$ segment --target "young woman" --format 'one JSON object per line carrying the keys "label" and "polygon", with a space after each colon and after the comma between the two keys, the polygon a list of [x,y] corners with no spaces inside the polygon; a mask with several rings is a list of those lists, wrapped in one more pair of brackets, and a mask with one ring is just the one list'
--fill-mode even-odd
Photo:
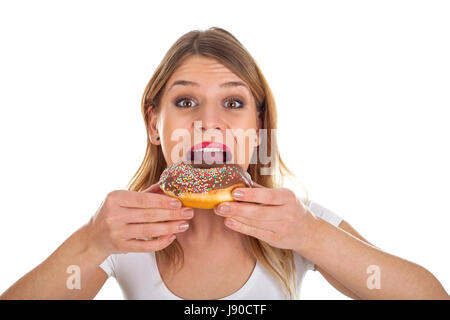
{"label": "young woman", "polygon": [[[202,31],[192,31],[179,38],[166,55],[146,87],[142,101],[142,110],[148,135],[148,144],[144,160],[131,181],[128,190],[116,190],[108,194],[95,215],[72,235],[41,264],[19,280],[2,295],[3,299],[93,299],[110,275],[115,277],[127,299],[297,299],[302,280],[306,270],[318,270],[331,285],[344,294],[355,299],[449,299],[448,295],[437,279],[423,267],[380,250],[362,237],[345,221],[329,210],[308,199],[299,199],[293,191],[282,187],[278,178],[290,173],[281,160],[275,143],[276,113],[274,100],[266,80],[252,57],[234,36],[219,27]],[[214,131],[221,134],[237,129],[255,132],[255,139],[248,139],[243,148],[231,148],[233,159],[245,151],[241,166],[249,173],[255,184],[253,188],[237,188],[233,194],[236,201],[224,203],[211,210],[186,208],[177,200],[162,193],[157,183],[162,171],[174,162],[173,155],[178,142],[172,135],[180,129],[193,135]],[[80,289],[72,289],[68,284],[68,266],[79,266]],[[249,161],[265,142],[271,163]],[[260,129],[267,130],[266,141],[259,135]],[[272,174],[261,174],[270,167]]]}

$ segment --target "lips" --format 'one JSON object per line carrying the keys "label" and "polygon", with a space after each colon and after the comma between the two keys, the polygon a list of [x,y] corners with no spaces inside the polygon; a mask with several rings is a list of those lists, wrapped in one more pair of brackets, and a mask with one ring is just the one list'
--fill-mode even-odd
{"label": "lips", "polygon": [[204,142],[194,145],[191,149],[186,155],[186,160],[190,161],[194,161],[194,163],[221,164],[231,160],[232,156],[232,152],[227,146],[223,144],[218,142],[204,141]]}

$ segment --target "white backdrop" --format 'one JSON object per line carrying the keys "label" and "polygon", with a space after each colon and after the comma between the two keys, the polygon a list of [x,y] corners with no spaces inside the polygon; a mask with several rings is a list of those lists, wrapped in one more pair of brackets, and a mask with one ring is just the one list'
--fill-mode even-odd
{"label": "white backdrop", "polygon": [[[146,133],[140,110],[140,101],[144,88],[163,56],[176,39],[188,31],[216,26],[224,28],[236,36],[256,59],[273,90],[279,111],[279,143],[284,160],[306,187],[311,198],[343,217],[368,240],[383,250],[422,265],[429,270],[450,290],[449,228],[450,224],[449,182],[450,178],[449,121],[450,89],[450,4],[446,1],[290,1],[283,2],[249,1],[213,2],[209,1],[2,1],[0,5],[0,139],[1,144],[0,173],[0,243],[2,254],[0,268],[0,293],[50,255],[61,243],[90,218],[109,191],[124,188],[144,156]],[[347,299],[316,273],[306,274],[302,291],[303,299]],[[95,299],[123,299],[115,280],[111,277]]]}

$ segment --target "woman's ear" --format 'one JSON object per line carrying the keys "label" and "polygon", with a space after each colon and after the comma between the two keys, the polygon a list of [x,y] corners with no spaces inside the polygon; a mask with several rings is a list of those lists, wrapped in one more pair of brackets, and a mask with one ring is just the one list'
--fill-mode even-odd
{"label": "woman's ear", "polygon": [[148,109],[147,108],[148,133],[149,139],[152,144],[156,145],[160,145],[161,141],[159,133],[157,128],[158,118],[158,114],[155,112],[154,105],[150,105]]}

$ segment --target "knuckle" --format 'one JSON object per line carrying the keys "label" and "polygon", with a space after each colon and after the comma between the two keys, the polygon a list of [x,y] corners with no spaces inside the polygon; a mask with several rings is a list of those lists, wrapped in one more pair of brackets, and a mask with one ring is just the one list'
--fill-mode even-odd
{"label": "knuckle", "polygon": [[155,195],[154,200],[154,201],[158,206],[159,207],[163,208],[174,209],[174,208],[170,206],[170,204],[173,199],[173,198],[166,196],[159,195]]}
{"label": "knuckle", "polygon": [[288,199],[293,202],[296,202],[298,200],[295,193],[291,190],[290,189],[286,189],[287,191],[286,190],[288,198]]}
{"label": "knuckle", "polygon": [[136,197],[136,201],[135,199],[137,205],[140,206],[144,206],[146,203],[147,202],[146,195],[145,193],[137,193]]}
{"label": "knuckle", "polygon": [[113,249],[116,251],[120,252],[124,250],[124,244],[122,242],[118,241],[114,241],[112,244]]}
{"label": "knuckle", "polygon": [[160,204],[163,202],[159,199],[158,195],[151,193],[142,193],[142,200],[144,205],[150,205],[159,207],[163,206]]}
{"label": "knuckle", "polygon": [[105,223],[106,227],[111,230],[115,223],[115,217],[114,215],[110,213],[111,214],[107,214],[104,219]]}
{"label": "knuckle", "polygon": [[149,209],[149,211],[145,212],[143,212],[140,214],[138,216],[141,221],[146,221],[149,223],[154,223],[160,220],[159,214],[156,214],[158,213],[153,210],[155,209]]}
{"label": "knuckle", "polygon": [[286,213],[283,218],[284,222],[284,225],[289,225],[295,222],[295,212],[294,214],[292,210],[287,210]]}
{"label": "knuckle", "polygon": [[142,221],[146,221],[147,218],[151,217],[151,213],[148,213],[144,211],[139,211],[132,214],[130,214],[130,222],[131,220]]}
{"label": "knuckle", "polygon": [[119,230],[113,229],[111,228],[109,231],[109,235],[110,239],[116,240],[121,238],[121,232]]}
{"label": "knuckle", "polygon": [[295,196],[293,192],[289,189],[287,188],[282,188],[280,189],[281,193],[280,195],[284,197],[287,201],[291,201],[294,200]]}
{"label": "knuckle", "polygon": [[115,243],[116,239],[114,236],[114,232],[110,227],[107,231],[107,238],[114,243]]}
{"label": "knuckle", "polygon": [[183,208],[176,210],[172,210],[169,214],[169,218],[174,219],[178,219],[183,217],[182,213],[183,209]]}
{"label": "knuckle", "polygon": [[110,192],[109,192],[106,197],[106,201],[105,202],[110,204],[112,203],[116,203],[119,197],[121,192],[119,190],[115,190]]}

